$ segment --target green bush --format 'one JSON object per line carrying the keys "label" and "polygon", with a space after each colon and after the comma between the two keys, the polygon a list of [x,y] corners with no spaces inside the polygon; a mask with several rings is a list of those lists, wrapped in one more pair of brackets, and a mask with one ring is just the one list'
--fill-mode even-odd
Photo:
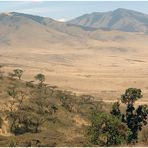
{"label": "green bush", "polygon": [[110,114],[106,113],[103,113],[93,112],[91,116],[91,124],[88,129],[87,134],[89,142],[95,145],[104,146],[113,146],[123,144],[127,142],[128,135],[130,134],[130,133],[126,125],[119,120],[119,119],[115,117]]}

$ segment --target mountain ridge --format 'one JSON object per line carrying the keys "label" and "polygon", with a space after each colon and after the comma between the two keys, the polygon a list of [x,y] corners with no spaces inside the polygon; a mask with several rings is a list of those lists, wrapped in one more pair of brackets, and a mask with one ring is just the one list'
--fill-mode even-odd
{"label": "mountain ridge", "polygon": [[122,8],[118,8],[118,9],[112,11],[104,12],[94,12],[89,14],[85,14],[78,17],[69,21],[68,22],[68,23],[83,26],[95,28],[97,29],[102,28],[119,30],[129,32],[143,32],[147,33],[148,31],[148,15],[134,10],[131,10]]}
{"label": "mountain ridge", "polygon": [[84,30],[85,31],[94,31],[98,29],[109,30],[118,30],[128,32],[143,32],[147,33],[148,31],[148,15],[141,12],[136,11],[123,8],[119,8],[112,11],[102,12],[94,12],[82,15],[73,19],[69,21],[63,22],[53,19],[49,17],[45,17],[36,15],[22,13],[16,12],[6,12],[0,13],[0,16],[7,17],[5,16],[14,17],[24,17],[28,19],[30,19],[45,26],[51,27],[53,29],[57,29],[61,31],[62,31],[61,26],[67,27],[71,26],[76,27],[78,27]]}
{"label": "mountain ridge", "polygon": [[[78,46],[79,44],[83,44],[85,48],[86,45],[96,41],[116,41],[118,42],[127,40],[133,36],[134,35],[139,38],[136,34],[131,35],[126,32],[119,29],[113,28],[108,28],[104,26],[99,28],[94,28],[94,27],[76,24],[74,24],[67,22],[59,22],[51,18],[21,13],[15,12],[9,12],[5,13],[1,13],[0,16],[0,45],[3,46],[16,47],[43,48],[50,48],[54,43],[56,47],[58,43],[59,44],[64,48],[64,47],[69,45],[69,47],[73,46]],[[122,9],[118,9],[118,11],[122,11]],[[143,32],[144,34],[147,32]]]}

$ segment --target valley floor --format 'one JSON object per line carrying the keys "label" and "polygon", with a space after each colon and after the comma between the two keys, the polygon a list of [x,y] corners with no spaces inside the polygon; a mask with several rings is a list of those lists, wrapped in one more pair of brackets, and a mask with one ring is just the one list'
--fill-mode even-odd
{"label": "valley floor", "polygon": [[144,97],[142,101],[147,102],[148,100],[148,64],[147,53],[140,56],[140,54],[136,52],[134,53],[127,53],[123,51],[111,52],[110,50],[108,51],[102,52],[102,50],[79,49],[79,51],[70,49],[62,50],[54,49],[56,50],[38,49],[21,49],[19,50],[10,49],[6,50],[1,50],[0,64],[4,65],[4,70],[9,72],[17,68],[21,68],[24,70],[23,79],[28,81],[29,80],[33,80],[36,73],[42,73],[46,75],[46,82],[52,85],[56,85],[61,89],[70,90],[79,93],[91,94],[98,98],[108,102],[117,99],[123,93],[125,89],[130,87],[134,87],[142,89]]}

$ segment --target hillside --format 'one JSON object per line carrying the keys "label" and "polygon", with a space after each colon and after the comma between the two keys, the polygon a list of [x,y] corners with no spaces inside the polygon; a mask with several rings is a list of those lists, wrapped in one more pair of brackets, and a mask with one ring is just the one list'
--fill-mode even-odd
{"label": "hillside", "polygon": [[[24,81],[22,78],[23,72],[19,78],[19,74],[14,71],[16,70],[11,71],[12,76],[4,71],[2,66],[0,72],[0,104],[1,102],[0,111],[0,146],[9,147],[44,147],[79,146],[83,147],[90,146],[92,147],[97,146],[109,146],[113,145],[120,146],[133,146],[134,143],[129,144],[125,138],[118,142],[119,135],[127,138],[127,125],[123,123],[116,117],[111,112],[113,103],[105,103],[101,100],[96,101],[96,98],[93,96],[84,94],[82,95],[78,95],[70,91],[66,90],[61,90],[57,87],[47,84],[45,75],[41,74],[36,74],[32,80],[33,81]],[[143,146],[147,145],[147,140],[146,138],[148,129],[147,126],[143,126],[142,132],[139,132],[138,143],[135,141],[134,146]],[[109,143],[102,141],[101,134],[95,134],[99,138],[95,140],[101,141],[100,143],[95,143],[91,140],[90,129],[92,129],[92,132],[98,132],[100,128],[102,133],[107,133],[107,136],[112,143]],[[121,107],[122,110],[126,109],[126,105],[122,104]],[[116,138],[112,140],[112,134],[114,134],[118,137]],[[102,122],[97,125],[99,126],[94,126],[93,120],[95,123]],[[116,132],[109,133],[114,127],[113,131],[116,130]],[[106,124],[110,129],[106,128]],[[93,127],[95,127],[95,131],[93,131]],[[145,116],[143,113],[141,117]],[[18,68],[17,71],[21,71]],[[148,110],[146,107],[146,113]],[[100,116],[102,120],[98,117]],[[104,116],[106,117],[104,120]]]}
{"label": "hillside", "polygon": [[146,98],[148,95],[147,88],[148,82],[147,75],[148,71],[147,71],[148,37],[145,33],[133,32],[126,32],[114,30],[94,29],[87,27],[82,27],[78,25],[70,25],[72,24],[58,22],[53,19],[13,12],[8,13],[2,13],[0,16],[0,62],[4,67],[4,69],[8,72],[17,67],[30,72],[28,73],[24,73],[24,79],[30,80],[33,75],[39,71],[45,73],[47,76],[47,82],[58,86],[62,89],[67,89],[79,93],[87,93],[95,95],[99,98],[109,101],[115,98],[116,99],[123,90],[128,87],[140,87],[144,92],[144,100],[147,101]]}
{"label": "hillside", "polygon": [[0,37],[0,45],[4,47],[11,47],[11,48],[15,47],[19,47],[38,48],[45,48],[47,49],[52,42],[53,46],[55,44],[59,44],[66,45],[67,41],[69,44],[78,44],[79,42],[76,38],[67,34],[63,32],[60,32],[57,30],[44,24],[47,22],[47,24],[55,23],[59,24],[53,20],[49,18],[45,18],[37,16],[27,15],[19,13],[12,12],[8,13],[4,13],[0,14],[0,32],[1,36]]}
{"label": "hillside", "polygon": [[[105,111],[106,105],[101,101],[94,101],[92,96],[85,95],[79,96],[67,90],[63,91],[56,87],[45,83],[43,83],[42,89],[38,84],[37,80],[36,83],[22,80],[18,80],[17,78],[7,77],[5,72],[5,77],[0,77],[0,94],[0,100],[1,104],[0,111],[0,121],[3,120],[3,122],[0,122],[0,146],[24,146],[28,147],[33,146],[51,147],[60,146],[85,146],[87,143],[85,133],[86,128],[89,124],[89,117],[92,109],[95,109],[97,105],[102,105],[99,110],[103,109]],[[10,115],[9,117],[8,112],[16,114],[14,120],[14,124],[19,124],[22,120],[30,125],[29,131],[23,131],[21,125],[19,127],[15,127],[16,130],[12,132],[10,126],[13,120],[10,120]],[[37,132],[31,130],[35,124],[31,124],[36,122],[37,115],[39,119],[43,122],[40,126]],[[16,93],[15,97],[10,93],[14,90]],[[54,106],[56,110],[53,112],[50,108]],[[41,120],[47,117],[48,117],[45,123]],[[34,115],[34,111],[37,111],[38,114]],[[40,94],[41,89],[45,92]],[[20,120],[18,121],[17,119],[19,114]],[[18,109],[18,102],[21,107]],[[31,116],[31,122],[27,122],[28,119],[29,121]],[[66,100],[62,99],[64,96]],[[32,98],[34,95],[35,99]],[[13,119],[14,116],[11,114]],[[31,102],[34,100],[36,102]],[[39,100],[36,99],[39,97]],[[27,120],[24,119],[27,117]]]}
{"label": "hillside", "polygon": [[92,147],[101,146],[144,146],[148,144],[148,127],[147,123],[148,111],[148,36],[148,15],[125,9],[116,9],[118,10],[108,12],[87,14],[77,18],[69,22],[59,22],[51,18],[14,12],[4,13],[0,13],[0,115],[0,146],[7,146],[14,147],[18,146],[35,147],[82,146]]}
{"label": "hillside", "polygon": [[105,12],[94,12],[90,14],[85,14],[70,21],[69,22],[70,24],[74,24],[88,27],[97,28],[102,28],[110,30],[118,30],[130,32],[143,32],[147,33],[148,29],[148,15],[138,12],[131,10],[119,8],[113,11]]}
{"label": "hillside", "polygon": [[[88,45],[93,46],[95,40],[96,41],[122,41],[129,40],[129,38],[133,39],[133,35],[138,39],[142,37],[142,34],[131,34],[125,32],[119,31],[99,29],[93,29],[94,26],[92,26],[74,23],[73,24],[69,24],[69,22],[65,23],[56,21],[50,18],[47,18],[39,16],[35,16],[27,14],[12,12],[8,13],[1,13],[0,16],[0,43],[1,47],[9,48],[19,48],[17,47],[26,48],[36,48],[41,49],[39,48],[47,49],[54,46],[61,46],[61,48],[65,46],[70,47],[79,48],[80,44],[84,48]],[[125,10],[120,9],[113,12],[116,14],[121,14],[117,11],[121,10],[119,11],[123,12],[127,10]],[[106,27],[105,23],[104,26],[97,28],[106,28]],[[120,30],[126,31],[127,30],[117,28]],[[124,18],[120,17],[121,20],[124,21]],[[124,28],[124,24],[119,25]],[[137,25],[134,23],[133,28]],[[117,29],[112,27],[109,29]],[[97,22],[100,24],[101,26],[101,22]],[[128,29],[127,25],[125,28]],[[138,32],[142,31],[140,30],[140,28]],[[108,17],[107,20],[109,20]]]}
{"label": "hillside", "polygon": [[[63,46],[70,47],[79,48],[80,44],[84,48],[88,45],[92,46],[94,41],[110,40],[113,41],[121,41],[128,40],[130,35],[132,39],[132,33],[131,35],[129,34],[125,32],[121,32],[105,30],[101,29],[93,29],[94,26],[92,26],[80,24],[74,23],[76,24],[69,24],[69,22],[65,23],[59,22],[52,19],[39,16],[35,16],[27,14],[12,12],[8,13],[1,13],[0,16],[0,43],[1,47],[9,48],[19,48],[17,47],[25,48],[36,48],[41,49],[39,48],[47,49],[54,46]],[[140,36],[136,34],[135,38],[140,38]],[[100,28],[106,28],[105,24]],[[123,29],[118,29],[121,30],[126,31]],[[121,26],[124,27],[123,23]],[[131,26],[133,26],[137,25],[135,24]],[[124,21],[124,18],[121,19]],[[116,29],[114,28],[109,28],[112,29]],[[126,29],[129,27],[125,27]],[[119,14],[118,12],[115,13]],[[97,23],[101,24],[100,22]]]}

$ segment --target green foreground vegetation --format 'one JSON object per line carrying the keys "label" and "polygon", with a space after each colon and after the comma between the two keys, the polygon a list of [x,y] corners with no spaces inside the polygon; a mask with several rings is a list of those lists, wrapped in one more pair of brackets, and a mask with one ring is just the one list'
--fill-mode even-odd
{"label": "green foreground vegetation", "polygon": [[0,114],[0,146],[75,146],[119,146],[136,145],[141,142],[144,145],[148,144],[148,131],[147,126],[148,105],[140,105],[135,107],[135,102],[143,97],[141,89],[133,88],[128,88],[122,96],[121,94],[120,100],[111,104],[107,104],[102,101],[97,101],[92,95],[81,95],[79,96],[69,91],[60,90],[56,87],[45,83],[45,76],[42,74],[38,74],[34,77],[34,81],[27,82],[22,80],[23,70],[19,69],[16,69],[12,72],[6,75],[3,71],[3,67],[0,65],[0,97],[1,101]]}

